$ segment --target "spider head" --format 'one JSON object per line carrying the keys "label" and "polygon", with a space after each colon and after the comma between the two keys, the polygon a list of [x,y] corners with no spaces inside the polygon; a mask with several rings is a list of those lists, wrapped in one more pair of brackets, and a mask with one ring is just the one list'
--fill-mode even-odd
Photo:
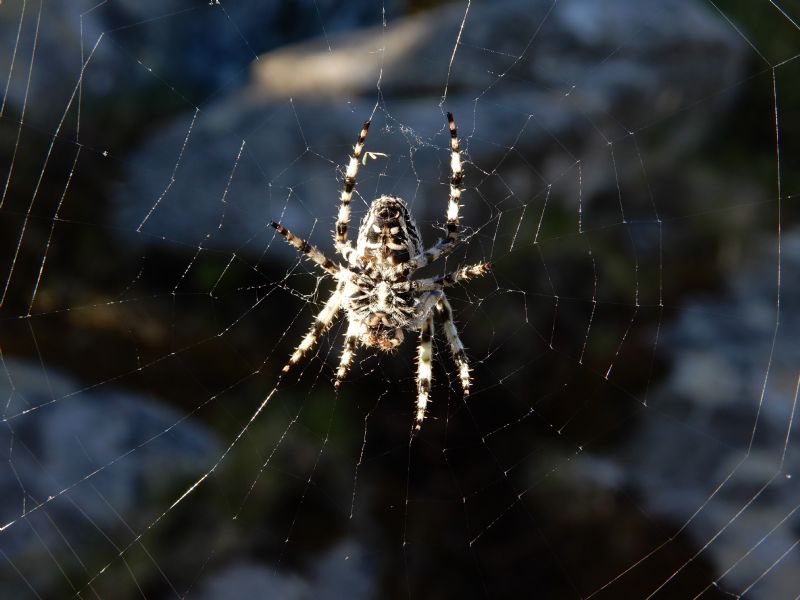
{"label": "spider head", "polygon": [[392,350],[399,346],[404,338],[403,330],[394,323],[386,312],[376,312],[370,314],[366,321],[366,328],[365,343],[369,346],[376,346],[383,350]]}

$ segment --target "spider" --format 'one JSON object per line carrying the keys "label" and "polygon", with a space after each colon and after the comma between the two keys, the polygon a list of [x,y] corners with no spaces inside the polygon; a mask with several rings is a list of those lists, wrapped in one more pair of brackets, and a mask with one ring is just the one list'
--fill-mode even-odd
{"label": "spider", "polygon": [[334,235],[335,250],[344,259],[345,265],[330,260],[318,249],[275,222],[270,223],[288,242],[335,279],[336,288],[316,317],[313,325],[282,369],[285,374],[313,347],[320,335],[329,328],[340,310],[345,312],[348,322],[343,350],[333,385],[338,389],[351,364],[358,344],[386,351],[395,350],[404,339],[404,330],[419,332],[415,432],[421,428],[429,400],[432,375],[432,340],[434,333],[434,314],[440,318],[458,373],[464,397],[468,396],[471,382],[468,360],[453,319],[452,309],[443,288],[490,272],[490,263],[478,263],[460,267],[454,271],[424,279],[410,279],[415,271],[451,253],[459,241],[459,214],[463,175],[457,130],[452,114],[448,113],[451,154],[450,163],[451,171],[449,201],[446,214],[446,235],[428,249],[424,249],[416,223],[401,197],[383,195],[373,201],[360,225],[355,246],[348,240],[351,201],[359,165],[370,122],[365,122],[353,150],[346,170]]}

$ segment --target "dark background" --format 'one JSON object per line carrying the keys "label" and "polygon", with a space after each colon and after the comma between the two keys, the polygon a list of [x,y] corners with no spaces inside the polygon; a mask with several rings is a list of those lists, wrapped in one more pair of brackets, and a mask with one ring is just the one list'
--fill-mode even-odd
{"label": "dark background", "polygon": [[[794,598],[800,591],[793,424],[799,353],[796,341],[800,240],[795,233],[798,182],[800,7],[747,2],[633,1],[376,2],[112,2],[12,2],[0,4],[0,81],[8,80],[0,116],[0,284],[0,387],[4,409],[0,443],[0,587],[8,598],[367,598],[371,597],[718,598],[745,591],[752,598]],[[344,333],[341,319],[298,370],[279,381],[278,373],[332,288],[265,225],[275,218],[333,255],[330,239],[346,157],[365,118],[373,121],[366,149],[380,153],[361,167],[351,232],[373,197],[388,192],[406,197],[429,244],[444,219],[448,160],[445,112],[457,115],[466,161],[463,250],[449,262],[491,260],[492,276],[453,289],[452,302],[473,366],[474,394],[462,401],[444,338],[437,342],[432,409],[420,435],[410,436],[415,396],[413,334],[397,353],[375,356],[362,349],[339,394],[330,385]]]}

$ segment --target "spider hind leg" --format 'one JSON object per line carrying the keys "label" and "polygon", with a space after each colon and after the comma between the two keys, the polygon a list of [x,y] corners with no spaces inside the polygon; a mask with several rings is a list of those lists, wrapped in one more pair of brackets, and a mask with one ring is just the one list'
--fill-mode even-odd
{"label": "spider hind leg", "polygon": [[349,369],[353,359],[358,339],[358,326],[351,321],[346,332],[344,345],[339,365],[337,368],[334,384],[334,388],[338,390]]}
{"label": "spider hind leg", "polygon": [[432,376],[432,344],[434,324],[432,316],[429,316],[423,324],[420,330],[420,335],[418,349],[417,394],[417,399],[414,431],[420,430],[426,414],[427,405],[429,400]]}
{"label": "spider hind leg", "polygon": [[469,395],[471,382],[470,369],[464,346],[458,334],[453,318],[453,313],[452,308],[445,295],[442,295],[437,304],[436,309],[443,322],[443,327],[448,343],[450,347],[452,356],[458,370],[461,386],[465,397]]}

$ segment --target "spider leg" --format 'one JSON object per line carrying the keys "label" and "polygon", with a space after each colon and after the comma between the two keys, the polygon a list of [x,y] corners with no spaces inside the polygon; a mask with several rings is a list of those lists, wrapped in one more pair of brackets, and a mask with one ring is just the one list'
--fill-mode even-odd
{"label": "spider leg", "polygon": [[438,289],[451,286],[461,281],[467,280],[487,274],[491,269],[490,263],[476,263],[474,264],[461,267],[454,271],[428,278],[415,280],[409,282],[411,288],[418,292]]}
{"label": "spider leg", "polygon": [[321,334],[330,327],[341,306],[342,296],[341,290],[343,285],[339,284],[316,317],[315,321],[311,328],[291,356],[289,360],[282,370],[283,373],[287,373],[293,365],[297,364],[308,350],[312,348]]}
{"label": "spider leg", "polygon": [[353,359],[358,338],[358,334],[359,326],[353,323],[350,323],[346,332],[345,341],[339,365],[336,372],[336,377],[333,385],[337,390],[340,386],[342,381],[346,376]]}
{"label": "spider leg", "polygon": [[334,262],[329,259],[318,249],[304,240],[298,237],[290,231],[274,221],[269,224],[293,246],[329,273],[334,276],[339,272],[339,268]]}
{"label": "spider leg", "polygon": [[350,204],[358,170],[359,160],[364,147],[364,143],[370,124],[369,120],[364,123],[352,153],[346,170],[343,189],[341,193],[338,217],[336,222],[334,240],[337,251],[348,261],[350,254],[353,250],[349,242],[347,234],[350,217]]}
{"label": "spider leg", "polygon": [[469,395],[471,381],[469,365],[463,344],[459,337],[458,332],[453,320],[453,313],[452,308],[445,295],[442,295],[436,306],[437,311],[443,320],[443,326],[451,351],[451,353],[458,369],[462,389],[465,397]]}
{"label": "spider leg", "polygon": [[432,376],[432,341],[434,329],[433,318],[431,314],[424,322],[420,330],[420,335],[418,349],[417,394],[417,400],[415,422],[414,430],[419,431],[426,414],[426,410],[429,398]]}
{"label": "spider leg", "polygon": [[460,200],[462,191],[461,186],[463,182],[463,172],[460,151],[460,144],[455,123],[452,113],[447,112],[450,134],[451,158],[450,162],[451,170],[449,201],[446,216],[447,236],[438,240],[435,245],[421,254],[411,259],[411,268],[420,268],[448,254],[454,250],[459,239],[459,222]]}
{"label": "spider leg", "polygon": [[451,170],[450,193],[447,214],[447,242],[451,244],[455,243],[458,239],[459,235],[459,228],[458,223],[460,206],[461,186],[463,182],[463,172],[460,153],[460,144],[454,120],[452,113],[448,112],[447,116],[449,124],[451,143]]}

